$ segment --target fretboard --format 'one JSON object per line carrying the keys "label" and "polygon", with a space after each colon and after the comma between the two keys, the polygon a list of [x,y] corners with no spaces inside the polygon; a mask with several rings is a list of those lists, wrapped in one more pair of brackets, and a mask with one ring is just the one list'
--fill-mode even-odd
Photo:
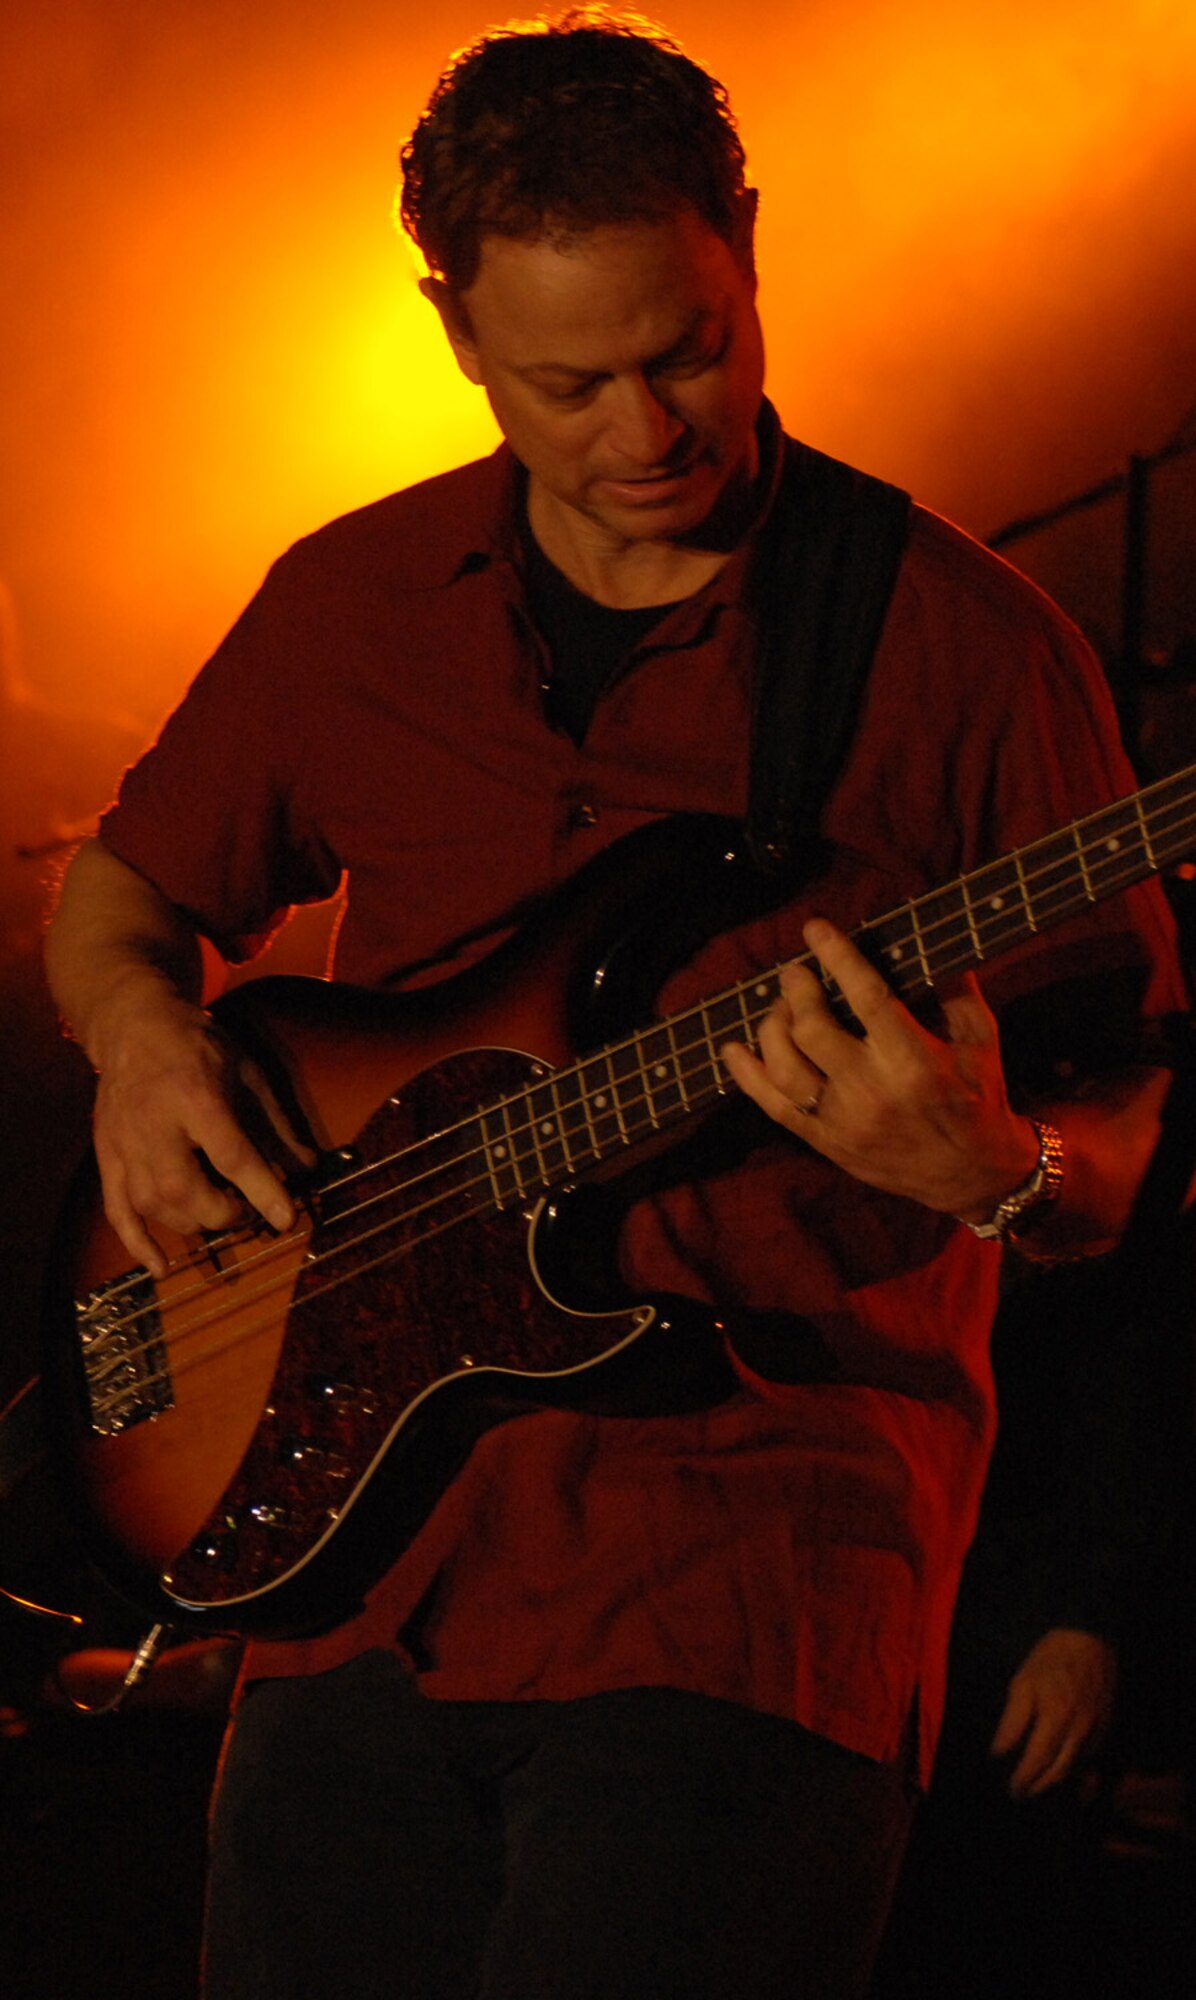
{"label": "fretboard", "polygon": [[[754,1042],[757,1028],[779,994],[779,966],[541,1078],[526,1089],[486,1107],[454,1130],[458,1162],[471,1161],[470,1184],[486,1206],[502,1209],[567,1184],[618,1154],[635,1148],[709,1106],[730,1087],[718,1051],[728,1040]],[[1068,917],[1179,860],[1196,844],[1196,766],[1192,766],[897,908],[854,932],[856,942],[904,1000],[928,996],[941,979],[989,960]]]}

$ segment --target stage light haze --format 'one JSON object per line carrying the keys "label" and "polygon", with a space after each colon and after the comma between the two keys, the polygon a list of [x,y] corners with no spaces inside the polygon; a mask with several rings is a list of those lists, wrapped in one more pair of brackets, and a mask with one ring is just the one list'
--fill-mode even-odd
{"label": "stage light haze", "polygon": [[[492,446],[496,434],[482,398],[459,378],[389,213],[399,149],[447,53],[488,24],[472,7],[349,0],[338,9],[237,1],[27,0],[7,24],[4,383],[0,575],[13,604],[9,670],[42,700],[109,705],[154,727],[284,545],[330,516]],[[812,0],[729,9],[710,0],[678,0],[665,23],[728,83],[762,197],[760,264],[772,394],[791,430],[900,482],[980,535],[1158,447],[1196,401],[1196,11],[1187,0],[1021,0],[956,9],[939,0]]]}

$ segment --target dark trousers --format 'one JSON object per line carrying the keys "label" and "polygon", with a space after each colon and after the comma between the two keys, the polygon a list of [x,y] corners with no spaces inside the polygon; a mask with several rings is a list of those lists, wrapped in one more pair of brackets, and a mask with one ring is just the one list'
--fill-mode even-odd
{"label": "dark trousers", "polygon": [[788,1722],[712,1699],[665,1689],[630,1689],[563,1703],[447,1703],[424,1700],[389,1654],[373,1653],[312,1679],[258,1684],[244,1699],[228,1745],[215,1805],[206,1948],[206,2000],[617,2000],[855,2000],[864,1993],[909,1824],[910,1792],[900,1773],[844,1751]]}

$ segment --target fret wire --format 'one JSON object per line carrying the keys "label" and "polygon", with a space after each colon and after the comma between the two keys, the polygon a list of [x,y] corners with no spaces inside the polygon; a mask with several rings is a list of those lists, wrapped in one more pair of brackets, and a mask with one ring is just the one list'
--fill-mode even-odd
{"label": "fret wire", "polygon": [[544,1154],[540,1141],[540,1114],[534,1100],[537,1090],[542,1086],[538,1085],[525,1094],[527,1109],[526,1131],[533,1149],[538,1170],[540,1185],[544,1187],[551,1185],[551,1176],[548,1171]]}
{"label": "fret wire", "polygon": [[[612,1068],[622,1108],[634,1117],[637,1106],[643,1101],[655,1123],[654,1112],[643,1058],[640,1036],[634,1036],[611,1048]],[[628,1093],[628,1101],[624,1102],[624,1092]],[[620,1069],[620,1059],[627,1067]]]}
{"label": "fret wire", "polygon": [[636,1036],[635,1045],[639,1072],[642,1082],[642,1092],[653,1128],[659,1130],[659,1118],[653,1089],[644,1052],[644,1039]]}
{"label": "fret wire", "polygon": [[519,1158],[509,1114],[510,1100],[505,1100],[501,1107],[504,1129],[507,1135],[512,1174],[519,1198],[526,1198],[526,1191],[519,1168]]}
{"label": "fret wire", "polygon": [[1078,825],[1073,825],[1072,832],[1079,864],[1084,878],[1089,901],[1096,901],[1093,891],[1085,854],[1082,836]]}
{"label": "fret wire", "polygon": [[479,1121],[483,1142],[483,1148],[496,1206],[500,1212],[505,1206],[492,1146],[486,1135],[486,1120],[484,1115]]}
{"label": "fret wire", "polygon": [[[779,973],[778,967],[778,977],[772,988],[764,990],[764,997],[757,1016],[757,1026],[762,1025],[767,1016],[780,996]],[[811,954],[803,956],[802,961],[810,971],[818,970]]]}
{"label": "fret wire", "polygon": [[688,1109],[689,1101],[679,1057],[675,1032],[671,1021],[666,1020],[663,1024],[667,1034],[672,1053],[672,1057],[677,1084],[683,1106]]}
{"label": "fret wire", "polygon": [[745,1037],[750,1047],[754,1038],[754,1024],[753,1017],[749,1014],[746,1002],[746,987],[741,983],[736,989],[735,994],[739,1006]]}
{"label": "fret wire", "polygon": [[977,959],[982,961],[985,955],[971,901],[966,881],[961,880],[960,886],[968,925]]}
{"label": "fret wire", "polygon": [[618,1105],[611,1077],[609,1058],[600,1053],[587,1059],[583,1066],[586,1080],[584,1088],[588,1114],[594,1125],[597,1156],[603,1159],[616,1143],[624,1143]]}
{"label": "fret wire", "polygon": [[621,1136],[625,1145],[630,1143],[626,1129],[617,1080],[613,1064],[613,1052],[609,1049],[604,1052],[605,1067],[607,1071],[616,1118]]}
{"label": "fret wire", "polygon": [[758,973],[748,980],[740,982],[738,990],[740,1007],[749,1044],[758,1043],[758,1028],[766,1017],[779,991],[779,967],[770,968],[767,976]]}
{"label": "fret wire", "polygon": [[735,988],[702,1002],[700,1013],[708,1055],[709,1072],[718,1093],[725,1096],[729,1087],[724,1069],[718,1055],[718,1044],[726,1040],[740,1039],[745,1033],[745,1010],[741,993]]}
{"label": "fret wire", "polygon": [[574,1162],[569,1147],[567,1127],[560,1095],[560,1079],[555,1072],[549,1079],[549,1086],[556,1111],[556,1124],[566,1172],[571,1173],[574,1168]]}
{"label": "fret wire", "polygon": [[928,963],[920,926],[915,905],[911,903],[909,909],[914,939],[925,982],[929,985],[933,985],[933,981]]}
{"label": "fret wire", "polygon": [[[563,1139],[571,1170],[597,1157],[594,1132],[585,1098],[584,1082],[580,1063],[556,1071],[556,1087],[560,1108]],[[574,1142],[577,1148],[576,1158],[573,1152]]]}
{"label": "fret wire", "polygon": [[977,927],[991,949],[1000,949],[1002,937],[1012,932],[1015,937],[1021,935],[1025,927],[1026,919],[1015,870],[1011,872],[1007,861],[988,865],[975,878],[983,887],[983,900],[973,896],[971,903]]}
{"label": "fret wire", "polygon": [[596,1159],[602,1159],[603,1150],[594,1121],[591,1109],[589,1090],[584,1079],[583,1066],[579,1064],[577,1070],[579,1085],[579,1100],[581,1104],[590,1140],[590,1149]]}
{"label": "fret wire", "polygon": [[708,1067],[712,1074],[720,1069],[711,1026],[707,1003],[701,1003],[698,1010],[700,1017]]}
{"label": "fret wire", "polygon": [[671,1078],[668,1044],[669,1038],[666,1026],[656,1025],[641,1034],[638,1039],[643,1061],[646,1085],[651,1097],[653,1110],[657,1121],[666,1107]]}
{"label": "fret wire", "polygon": [[1020,852],[1017,852],[1014,857],[1016,867],[1028,924],[1031,932],[1036,934],[1038,927],[1033,906],[1033,901]]}
{"label": "fret wire", "polygon": [[[719,1065],[710,1063],[707,1036],[701,1032],[697,1039],[686,1043],[677,1050],[678,1068],[678,1080],[684,1106],[688,1110],[704,1102],[708,1098],[725,1093],[719,1082]],[[689,1056],[695,1059],[692,1067],[686,1063]],[[697,1013],[704,1018],[705,1008],[698,1008]]]}

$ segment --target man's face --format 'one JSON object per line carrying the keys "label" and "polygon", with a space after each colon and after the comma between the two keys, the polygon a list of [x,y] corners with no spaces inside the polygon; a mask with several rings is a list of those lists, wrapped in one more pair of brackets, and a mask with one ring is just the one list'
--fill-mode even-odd
{"label": "man's face", "polygon": [[689,209],[667,220],[600,226],[564,244],[486,236],[478,273],[456,310],[431,286],[463,372],[485,389],[502,432],[531,476],[534,505],[581,517],[613,547],[644,541],[701,543],[701,530],[722,497],[753,478],[756,468],[755,423],[763,391],[763,352],[749,248],[741,256]]}

